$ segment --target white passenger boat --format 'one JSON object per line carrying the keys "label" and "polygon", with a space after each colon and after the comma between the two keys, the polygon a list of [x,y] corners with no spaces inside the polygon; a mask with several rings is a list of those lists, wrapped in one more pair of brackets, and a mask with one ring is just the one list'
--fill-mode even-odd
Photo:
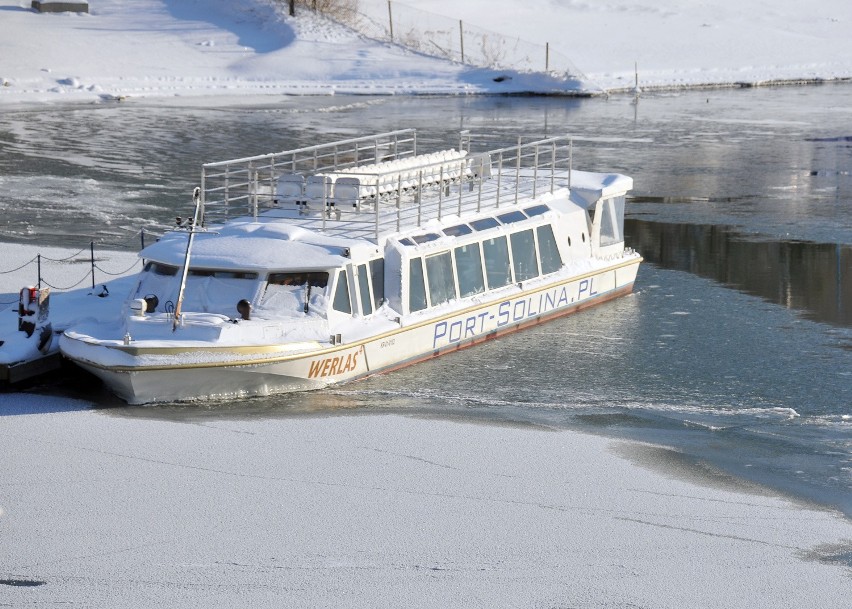
{"label": "white passenger boat", "polygon": [[641,257],[623,245],[624,199],[633,179],[622,175],[572,170],[570,139],[557,137],[479,153],[471,152],[470,135],[462,132],[458,148],[425,154],[418,150],[416,132],[404,130],[283,152],[204,165],[194,221],[187,221],[139,254],[146,263],[120,314],[113,319],[99,319],[67,329],[59,344],[64,355],[103,379],[116,394],[132,403],[253,395],[318,388],[397,368],[491,339],[631,292]]}

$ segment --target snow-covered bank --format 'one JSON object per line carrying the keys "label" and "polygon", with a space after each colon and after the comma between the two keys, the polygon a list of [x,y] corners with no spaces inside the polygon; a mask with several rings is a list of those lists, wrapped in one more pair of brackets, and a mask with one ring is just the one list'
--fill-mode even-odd
{"label": "snow-covered bank", "polygon": [[[33,396],[1,395],[0,404],[0,544],[5,558],[0,569],[0,598],[11,605],[67,603],[96,607],[298,607],[756,607],[841,607],[848,599],[848,545],[852,524],[831,513],[810,509],[764,494],[689,482],[678,475],[662,450],[573,433],[383,415],[302,417],[289,415],[286,407],[261,417],[209,416],[181,421],[180,410],[93,411],[84,403]],[[327,411],[346,406],[346,394],[310,394],[307,401]],[[617,452],[668,467],[668,476],[637,466]],[[39,585],[2,586],[9,580]]]}
{"label": "snow-covered bank", "polygon": [[[794,81],[848,79],[852,76],[852,37],[847,35],[852,13],[846,0],[826,0],[817,7],[791,0],[751,3],[722,0],[709,5],[698,0],[652,2],[645,0],[598,5],[572,0],[533,0],[521,4],[507,0],[449,1],[409,0],[406,4],[539,44],[546,43],[570,59],[589,79],[583,84],[540,75],[515,75],[495,81],[495,71],[456,64],[411,52],[395,45],[368,40],[338,25],[303,11],[294,20],[281,12],[284,4],[265,0],[244,0],[240,2],[185,0],[99,0],[90,4],[90,14],[36,14],[27,0],[0,0],[0,104],[223,95],[388,94],[444,94],[538,92],[576,92],[578,88],[631,89],[637,62],[641,87],[670,87]],[[358,9],[378,23],[388,18],[386,0],[360,0]]]}

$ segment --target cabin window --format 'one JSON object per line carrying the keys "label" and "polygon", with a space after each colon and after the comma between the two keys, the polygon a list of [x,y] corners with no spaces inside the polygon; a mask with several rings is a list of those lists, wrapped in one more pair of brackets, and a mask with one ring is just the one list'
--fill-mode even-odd
{"label": "cabin window", "polygon": [[173,276],[177,274],[178,268],[173,266],[163,264],[155,262],[148,262],[145,266],[144,271],[163,276]]}
{"label": "cabin window", "polygon": [[601,203],[600,213],[602,213],[600,229],[600,245],[605,246],[615,244],[623,241],[622,228],[623,224],[625,200],[625,196],[621,196],[606,200]]}
{"label": "cabin window", "polygon": [[[266,278],[266,284],[262,299],[257,312],[262,316],[267,314],[298,311],[304,313],[309,313],[311,307],[325,309],[325,289],[328,283],[328,272],[302,271],[300,272],[278,272],[270,273]],[[220,277],[218,270],[215,276]]]}
{"label": "cabin window", "polygon": [[445,252],[438,254],[426,257],[426,267],[429,290],[429,294],[431,305],[437,305],[446,302],[456,297],[455,282],[453,271],[451,256],[449,252]]}
{"label": "cabin window", "polygon": [[472,229],[468,225],[464,224],[452,226],[443,229],[444,234],[451,237],[466,235],[472,233]]}
{"label": "cabin window", "polygon": [[340,312],[350,314],[352,313],[347,275],[345,268],[338,271],[335,291],[333,301],[333,309]]}
{"label": "cabin window", "polygon": [[541,215],[549,211],[549,206],[542,204],[527,208],[523,210],[528,217],[532,217],[536,216]]}
{"label": "cabin window", "polygon": [[424,310],[427,306],[426,292],[422,264],[422,259],[418,257],[410,260],[409,265],[409,312]]}
{"label": "cabin window", "polygon": [[526,220],[527,218],[522,212],[518,211],[514,211],[506,213],[497,216],[500,221],[504,224],[508,224]]}
{"label": "cabin window", "polygon": [[542,274],[549,274],[557,271],[562,267],[562,262],[561,258],[551,225],[544,225],[537,228],[537,233],[539,253]]}
{"label": "cabin window", "polygon": [[236,271],[228,271],[208,269],[189,269],[187,276],[190,277],[215,277],[221,279],[257,279],[258,275],[256,272]]}
{"label": "cabin window", "polygon": [[365,264],[357,265],[358,282],[361,310],[362,314],[366,316],[372,314],[373,310],[372,301],[370,294],[367,265]]}
{"label": "cabin window", "polygon": [[521,281],[537,277],[539,273],[533,231],[532,229],[522,231],[511,234],[510,238],[511,242],[514,272],[516,281]]}
{"label": "cabin window", "polygon": [[380,307],[385,298],[384,287],[384,258],[379,258],[369,261],[372,289],[374,300],[374,305],[377,310]]}
{"label": "cabin window", "polygon": [[511,276],[507,241],[505,236],[501,236],[490,239],[487,239],[482,242],[488,288],[493,289],[508,285],[511,281]]}
{"label": "cabin window", "polygon": [[[328,273],[324,272],[279,272],[275,273],[270,273],[267,278],[267,285],[292,286],[302,286],[309,285],[316,288],[326,288],[328,281]],[[216,276],[220,276],[218,270]],[[246,275],[244,272],[239,275]]]}
{"label": "cabin window", "polygon": [[426,234],[412,236],[411,238],[415,243],[420,244],[430,242],[439,239],[440,235],[433,233],[428,233]]}
{"label": "cabin window", "polygon": [[485,289],[481,258],[480,247],[478,243],[475,243],[454,248],[456,266],[456,272],[459,284],[460,296],[464,297],[483,292]]}
{"label": "cabin window", "polygon": [[499,222],[494,218],[490,217],[487,217],[472,221],[471,220],[470,224],[475,230],[480,231],[487,230],[499,226]]}

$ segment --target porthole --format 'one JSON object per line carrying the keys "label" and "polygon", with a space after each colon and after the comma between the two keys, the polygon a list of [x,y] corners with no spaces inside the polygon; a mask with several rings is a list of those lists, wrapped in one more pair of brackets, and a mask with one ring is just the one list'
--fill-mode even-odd
{"label": "porthole", "polygon": [[571,247],[572,243],[571,245],[571,240],[570,235],[567,239],[568,246]]}
{"label": "porthole", "polygon": [[583,233],[585,232],[581,233],[582,240],[585,244],[585,233]]}

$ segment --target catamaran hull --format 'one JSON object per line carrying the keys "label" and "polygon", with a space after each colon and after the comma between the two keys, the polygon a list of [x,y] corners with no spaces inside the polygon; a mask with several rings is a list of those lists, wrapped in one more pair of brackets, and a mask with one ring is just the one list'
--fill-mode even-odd
{"label": "catamaran hull", "polygon": [[356,342],[280,357],[263,354],[247,362],[243,352],[239,362],[226,360],[229,354],[225,351],[220,361],[185,363],[188,348],[174,348],[173,362],[156,365],[105,365],[98,361],[115,359],[108,353],[122,348],[63,337],[62,352],[82,367],[100,378],[121,398],[132,404],[253,396],[315,389],[399,368],[482,342],[596,305],[631,292],[641,258],[635,257],[601,270],[555,283],[521,290],[501,300],[475,305],[436,318],[401,326],[395,330]]}

